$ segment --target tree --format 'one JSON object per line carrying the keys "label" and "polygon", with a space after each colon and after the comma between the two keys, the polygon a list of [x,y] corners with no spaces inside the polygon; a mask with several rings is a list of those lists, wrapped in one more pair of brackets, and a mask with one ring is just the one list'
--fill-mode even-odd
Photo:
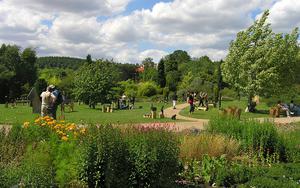
{"label": "tree", "polygon": [[145,58],[142,62],[143,67],[144,65],[144,69],[153,68],[155,68],[155,63],[154,63],[152,58],[149,57]]}
{"label": "tree", "polygon": [[90,64],[92,63],[92,58],[90,54],[88,54],[86,58],[86,62]]}
{"label": "tree", "polygon": [[274,34],[270,28],[270,24],[266,24],[266,22],[269,12],[265,11],[261,18],[253,23],[254,24],[244,31],[239,32],[235,41],[231,42],[228,54],[225,61],[222,65],[222,71],[225,81],[232,85],[234,88],[247,94],[250,103],[254,95],[267,96],[280,92],[284,92],[284,90],[292,85],[295,79],[295,72],[294,68],[296,63],[296,58],[298,51],[298,46],[297,42],[298,34],[298,28],[294,29],[291,34]]}
{"label": "tree", "polygon": [[0,85],[1,89],[0,96],[0,101],[3,102],[7,95],[12,100],[13,100],[28,92],[33,85],[37,77],[37,73],[35,65],[36,61],[36,55],[35,51],[30,48],[26,48],[21,54],[19,47],[14,45],[7,45],[3,44],[0,49],[0,68],[1,72],[0,79]]}
{"label": "tree", "polygon": [[164,61],[162,58],[158,64],[158,68],[157,72],[158,72],[157,82],[160,87],[163,88],[166,86],[166,82],[165,71]]}
{"label": "tree", "polygon": [[115,64],[111,63],[112,62],[99,60],[93,64],[86,64],[80,68],[75,77],[74,86],[74,93],[76,98],[84,102],[94,108],[97,102],[104,103],[110,102],[110,93],[111,89],[115,86],[117,80],[118,74],[115,67]]}
{"label": "tree", "polygon": [[158,77],[157,71],[155,66],[155,62],[154,64],[153,59],[148,57],[149,58],[145,58],[142,62],[143,68],[144,66],[144,70],[141,74],[140,72],[140,78],[144,81],[152,81],[156,82],[157,80],[157,75]]}
{"label": "tree", "polygon": [[37,73],[36,62],[37,60],[36,53],[33,49],[29,48],[24,49],[24,50],[21,55],[22,63],[22,74],[23,72],[22,78],[24,82],[28,82],[30,86],[34,86],[33,85],[37,79]]}

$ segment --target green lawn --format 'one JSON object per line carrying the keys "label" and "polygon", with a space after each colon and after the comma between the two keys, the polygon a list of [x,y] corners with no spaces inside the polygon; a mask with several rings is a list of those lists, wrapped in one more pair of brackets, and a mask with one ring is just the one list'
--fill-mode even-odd
{"label": "green lawn", "polygon": [[[222,101],[222,108],[225,108],[229,106],[236,106],[242,109],[241,119],[264,117],[268,117],[268,115],[269,107],[264,103],[260,103],[257,107],[258,113],[245,113],[244,111],[247,105],[247,101],[245,100],[237,101],[239,100],[236,100],[232,101]],[[192,115],[189,115],[189,107],[186,108],[180,112],[181,115],[201,119],[210,119],[219,116],[219,112],[218,108],[214,108],[210,107],[210,108],[208,111],[196,110],[195,111]],[[198,105],[198,103],[195,104]]]}
{"label": "green lawn", "polygon": [[[65,119],[68,121],[78,123],[98,123],[102,124],[111,123],[120,123],[122,124],[127,123],[162,122],[172,122],[172,120],[168,118],[160,119],[159,118],[155,119],[143,118],[144,114],[150,113],[150,108],[151,102],[136,102],[136,107],[142,106],[142,109],[124,110],[118,110],[111,113],[103,113],[98,105],[96,109],[91,109],[84,105],[77,105],[76,103],[74,108],[75,112],[65,112]],[[31,108],[27,106],[18,106],[15,108],[5,108],[2,103],[0,106],[0,124],[7,124],[22,123],[25,121],[32,121],[40,115],[31,113]],[[153,103],[154,106],[157,107],[157,114],[159,114],[161,106],[163,105],[163,103]],[[165,104],[165,108],[171,106],[171,104]],[[57,116],[60,116],[60,112],[58,109]]]}

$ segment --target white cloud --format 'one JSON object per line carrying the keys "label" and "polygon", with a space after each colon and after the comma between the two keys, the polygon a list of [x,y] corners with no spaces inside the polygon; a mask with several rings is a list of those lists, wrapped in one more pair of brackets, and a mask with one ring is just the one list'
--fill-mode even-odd
{"label": "white cloud", "polygon": [[[171,53],[170,49],[186,49],[194,57],[207,55],[216,60],[225,57],[230,41],[234,39],[237,32],[247,27],[253,23],[253,14],[270,7],[270,19],[275,31],[288,32],[293,28],[300,25],[300,17],[297,11],[300,10],[300,1],[294,0],[248,0],[247,2],[239,0],[210,0],[206,1],[194,0],[176,0],[167,3],[163,2],[155,4],[151,9],[137,10],[125,16],[121,14],[131,0],[93,0],[89,1],[77,0],[51,0],[0,0],[0,42],[15,43],[24,47],[29,46],[37,47],[39,55],[58,55],[84,57],[89,53],[95,58],[112,58],[120,62],[128,62],[135,63],[140,62],[147,57],[152,57],[157,63],[162,56]],[[98,20],[102,16],[107,16],[106,19]],[[42,23],[46,20],[52,24]]]}
{"label": "white cloud", "polygon": [[276,32],[290,32],[293,28],[298,27],[300,26],[300,12],[299,14],[300,6],[300,1],[296,0],[280,0],[274,4],[270,10],[270,15],[269,19],[272,25],[272,26]]}
{"label": "white cloud", "polygon": [[149,57],[153,58],[153,61],[157,63],[158,63],[160,59],[168,54],[166,51],[159,50],[153,49],[148,49],[150,50],[146,50],[140,53],[139,56],[139,60],[140,62],[146,58]]}
{"label": "white cloud", "polygon": [[[9,3],[10,5],[15,6],[24,7],[28,9],[37,11],[41,12],[58,13],[58,14],[62,12],[88,16],[103,15],[109,15],[117,13],[124,11],[126,7],[131,0],[91,0],[87,1],[81,0],[9,0]],[[6,0],[3,1],[8,1]]]}

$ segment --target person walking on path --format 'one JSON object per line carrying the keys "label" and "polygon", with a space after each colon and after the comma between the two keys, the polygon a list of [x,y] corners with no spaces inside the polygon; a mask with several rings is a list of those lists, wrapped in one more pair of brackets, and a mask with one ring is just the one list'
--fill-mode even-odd
{"label": "person walking on path", "polygon": [[174,94],[172,98],[173,102],[173,109],[176,109],[176,102],[177,104],[178,97],[175,91]]}
{"label": "person walking on path", "polygon": [[188,103],[190,104],[190,108],[189,113],[191,116],[192,112],[194,112],[194,98],[192,94],[190,94],[189,97]]}
{"label": "person walking on path", "polygon": [[43,117],[48,115],[51,116],[51,112],[50,110],[53,104],[54,99],[55,97],[51,92],[51,88],[49,87],[47,87],[46,91],[42,92],[40,96],[42,98],[41,111],[41,116]]}

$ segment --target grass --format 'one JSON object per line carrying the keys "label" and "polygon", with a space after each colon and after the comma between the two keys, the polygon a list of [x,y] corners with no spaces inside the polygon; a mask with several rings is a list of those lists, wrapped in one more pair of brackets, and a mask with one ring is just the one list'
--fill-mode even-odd
{"label": "grass", "polygon": [[[90,109],[88,106],[75,104],[74,112],[65,112],[65,120],[76,123],[87,123],[106,124],[110,123],[115,124],[119,123],[122,124],[138,123],[157,122],[171,122],[172,120],[168,118],[161,119],[157,118],[158,119],[143,118],[143,114],[150,114],[150,108],[151,102],[136,102],[136,107],[142,106],[142,109],[124,110],[118,110],[111,113],[103,113],[98,105],[96,109]],[[40,114],[32,114],[31,107],[19,105],[15,108],[5,108],[3,104],[0,104],[0,124],[21,124],[26,121],[33,121]],[[157,117],[159,113],[161,106],[164,105],[166,109],[170,104],[157,103],[153,103],[154,106],[157,107]],[[59,108],[57,112],[57,118],[60,114]]]}
{"label": "grass", "polygon": [[[244,111],[247,106],[247,101],[245,100],[237,101],[239,100],[236,100],[232,101],[222,101],[222,108],[225,108],[231,106],[235,106],[242,109],[241,118],[242,119],[256,118],[263,117],[268,117],[269,115],[269,107],[264,103],[260,103],[257,107],[258,112],[256,113],[245,113]],[[193,118],[204,119],[212,119],[219,116],[219,109],[217,108],[210,107],[208,111],[196,110],[195,111],[192,115],[189,115],[189,107],[186,108],[180,112],[180,115],[187,116],[189,116]],[[198,103],[195,104],[198,105]]]}

